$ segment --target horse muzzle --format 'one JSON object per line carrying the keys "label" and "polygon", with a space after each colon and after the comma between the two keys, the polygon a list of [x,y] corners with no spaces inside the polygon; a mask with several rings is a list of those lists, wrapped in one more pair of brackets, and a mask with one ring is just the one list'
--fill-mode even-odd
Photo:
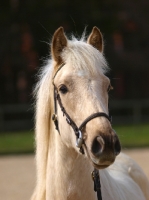
{"label": "horse muzzle", "polygon": [[117,135],[116,134],[116,133],[113,129],[111,134],[105,134],[101,133],[93,139],[90,150],[90,158],[95,168],[102,169],[107,167],[112,164],[115,160],[116,156],[121,152],[121,146]]}

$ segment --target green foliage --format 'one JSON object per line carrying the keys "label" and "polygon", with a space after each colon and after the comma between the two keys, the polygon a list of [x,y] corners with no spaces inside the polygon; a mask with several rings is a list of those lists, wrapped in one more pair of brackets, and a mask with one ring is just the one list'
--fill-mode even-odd
{"label": "green foliage", "polygon": [[[0,136],[0,154],[8,154],[33,153],[34,151],[34,134],[35,133],[27,131],[29,132],[19,132],[5,133],[1,133]],[[136,148],[143,147],[149,147],[149,125],[133,125],[129,126],[115,126],[114,128],[116,131],[119,137],[123,148],[133,148],[138,147]]]}

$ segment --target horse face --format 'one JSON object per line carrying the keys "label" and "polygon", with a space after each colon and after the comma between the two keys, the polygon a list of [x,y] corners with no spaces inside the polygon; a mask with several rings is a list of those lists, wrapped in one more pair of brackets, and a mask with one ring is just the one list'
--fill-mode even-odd
{"label": "horse face", "polygon": [[[82,43],[75,44],[75,47],[69,44],[62,30],[62,28],[58,34],[57,31],[53,39],[53,45],[52,49],[54,58],[56,62],[55,67],[56,68],[62,60],[66,63],[61,70],[57,74],[54,80],[54,83],[57,89],[64,107],[67,112],[73,121],[79,126],[86,118],[92,114],[99,112],[103,112],[108,114],[108,91],[110,90],[111,86],[109,79],[104,75],[101,69],[101,62],[99,60],[103,58],[101,55],[103,42],[102,41],[102,37],[100,31],[96,28],[91,34],[88,39],[88,44],[84,44],[84,53],[82,50]],[[113,130],[109,121],[104,117],[99,117],[93,119],[86,124],[82,131],[83,133],[84,144],[83,147],[86,153],[93,165],[97,168],[101,169],[107,167],[114,162],[115,158],[119,154],[121,149],[119,140],[116,134]],[[62,140],[67,146],[77,149],[75,146],[75,135],[71,127],[67,123],[64,118],[60,109],[60,107],[58,111],[60,131]],[[76,55],[75,52],[68,53],[71,49],[72,47],[77,49]],[[75,63],[75,59],[76,57],[76,62],[81,63],[79,68],[78,66],[74,67]],[[63,51],[58,57],[57,52],[59,53],[61,48]],[[78,62],[77,60],[77,55],[82,57]],[[70,60],[67,58],[66,53],[72,58]],[[88,57],[92,55],[91,62]],[[97,70],[87,70],[91,68]],[[91,45],[97,48],[98,51],[94,48]],[[58,47],[59,51],[54,49]],[[80,67],[84,65],[87,67]],[[57,40],[58,36],[60,38]],[[61,41],[61,44],[58,42]]]}

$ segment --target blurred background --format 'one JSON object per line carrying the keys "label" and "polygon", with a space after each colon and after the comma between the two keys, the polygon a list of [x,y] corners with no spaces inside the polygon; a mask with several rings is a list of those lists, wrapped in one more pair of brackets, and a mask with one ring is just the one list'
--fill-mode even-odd
{"label": "blurred background", "polygon": [[[5,184],[4,179],[6,179],[5,172],[9,176],[10,169],[16,168],[18,170],[22,169],[21,174],[24,174],[24,168],[29,170],[31,165],[33,173],[33,156],[29,157],[30,163],[27,168],[26,164],[27,162],[24,157],[19,166],[13,157],[6,162],[4,155],[17,154],[25,154],[34,152],[34,115],[32,90],[37,80],[36,74],[45,61],[49,56],[50,50],[49,43],[54,32],[59,26],[63,26],[68,37],[73,33],[77,37],[81,36],[86,26],[88,35],[94,26],[98,26],[103,34],[105,45],[105,56],[109,64],[111,71],[108,75],[114,88],[110,95],[109,109],[113,119],[112,123],[120,138],[123,148],[144,147],[149,147],[149,45],[149,0],[120,0],[72,0],[7,0],[3,1],[1,0],[0,5],[0,156],[0,163],[2,179],[3,184],[0,190],[0,194],[6,195],[5,185],[8,187],[8,182]],[[14,167],[8,168],[12,163],[16,163],[19,168]],[[14,190],[12,190],[11,200],[16,199],[14,195]],[[28,187],[28,183],[32,181],[28,178],[26,181]],[[22,179],[16,184],[20,184],[21,180],[26,180]],[[8,170],[5,170],[7,164]],[[3,199],[7,200],[6,196]],[[22,197],[17,199],[23,199]]]}
{"label": "blurred background", "polygon": [[0,2],[0,93],[0,130],[5,131],[29,129],[33,127],[32,113],[32,91],[36,78],[35,74],[43,64],[45,58],[49,57],[50,48],[48,44],[54,32],[59,26],[63,26],[68,36],[73,32],[76,37],[80,36],[87,25],[87,33],[90,33],[93,26],[99,27],[104,36],[105,44],[105,55],[111,68],[110,77],[115,90],[110,94],[110,111],[113,116],[113,123],[132,123],[149,122],[149,66],[148,62],[149,48],[149,1],[145,0],[140,1],[138,0],[123,1],[113,0],[97,0],[87,1],[83,0],[79,1],[57,0],[6,0]]}
{"label": "blurred background", "polygon": [[[110,113],[113,117],[113,126],[119,126],[118,129],[123,126],[124,132],[128,132],[129,137],[133,134],[132,127],[137,127],[134,131],[134,135],[141,130],[142,134],[137,137],[143,138],[142,135],[145,131],[145,145],[147,146],[148,137],[149,107],[149,66],[148,62],[149,48],[149,1],[145,0],[140,1],[138,0],[121,1],[115,0],[97,0],[87,1],[83,0],[79,1],[57,0],[6,0],[0,2],[0,132],[1,142],[5,139],[7,144],[6,135],[9,135],[10,145],[14,139],[15,149],[20,144],[16,145],[17,136],[13,138],[13,135],[19,133],[18,143],[28,140],[28,137],[33,136],[34,122],[33,97],[32,91],[37,79],[36,74],[43,64],[45,59],[49,58],[50,50],[49,43],[54,32],[59,26],[63,26],[68,37],[73,33],[76,37],[80,37],[86,26],[88,35],[94,25],[98,26],[103,34],[105,42],[105,56],[111,69],[109,76],[113,85],[114,89],[110,94],[110,100],[109,107]],[[24,152],[33,152],[33,137],[31,137],[28,149]],[[3,146],[4,142],[2,142],[0,153],[6,153]],[[124,130],[127,126],[130,131]]]}

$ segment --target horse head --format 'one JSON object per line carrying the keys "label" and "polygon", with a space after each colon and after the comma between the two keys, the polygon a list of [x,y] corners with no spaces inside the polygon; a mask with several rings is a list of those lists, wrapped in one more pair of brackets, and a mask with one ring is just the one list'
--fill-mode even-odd
{"label": "horse head", "polygon": [[[53,80],[53,89],[55,93],[55,107],[57,113],[54,116],[61,139],[64,145],[71,149],[73,148],[79,154],[79,149],[75,146],[77,136],[77,144],[82,150],[96,168],[101,169],[107,167],[114,162],[116,156],[120,153],[121,149],[120,143],[118,137],[112,128],[108,112],[108,93],[112,88],[109,78],[105,74],[108,69],[106,61],[103,55],[103,38],[100,30],[95,26],[85,43],[84,38],[79,41],[74,38],[72,40],[68,40],[61,26],[54,34],[51,45],[52,57],[54,61]],[[81,139],[81,144],[78,144],[78,139]]]}

